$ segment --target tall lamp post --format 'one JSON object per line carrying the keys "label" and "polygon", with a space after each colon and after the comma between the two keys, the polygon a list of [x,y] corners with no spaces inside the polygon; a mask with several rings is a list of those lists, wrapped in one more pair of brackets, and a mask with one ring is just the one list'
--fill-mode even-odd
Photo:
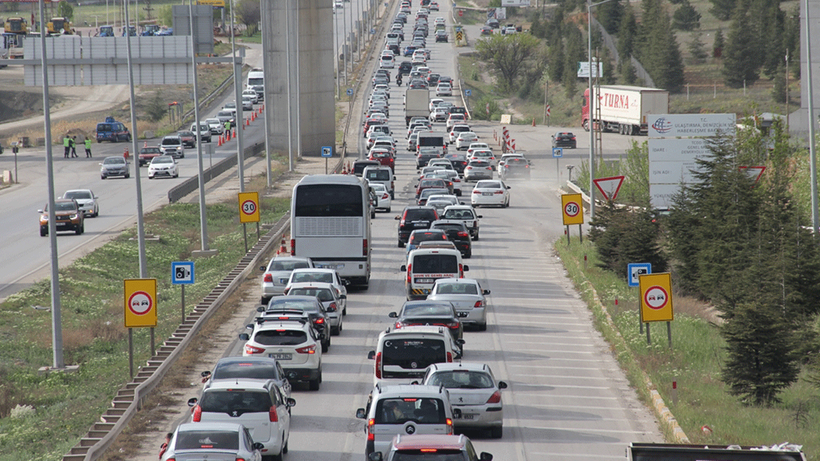
{"label": "tall lamp post", "polygon": [[[588,102],[589,112],[588,117],[589,139],[589,169],[590,219],[594,219],[595,213],[594,190],[595,189],[594,180],[595,169],[594,148],[595,142],[594,138],[593,107],[598,102],[593,92],[593,81],[592,42],[592,28],[591,11],[593,7],[606,3],[613,0],[604,0],[593,3],[588,0],[587,4],[588,14],[588,61],[589,65],[588,82]],[[597,66],[595,70],[597,76]]]}

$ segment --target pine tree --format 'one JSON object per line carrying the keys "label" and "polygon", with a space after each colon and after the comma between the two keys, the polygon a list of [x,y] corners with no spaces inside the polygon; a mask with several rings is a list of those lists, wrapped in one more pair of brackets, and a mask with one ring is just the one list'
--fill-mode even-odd
{"label": "pine tree", "polygon": [[778,3],[772,2],[766,11],[767,15],[767,20],[763,21],[761,25],[763,29],[762,33],[765,38],[763,41],[763,72],[767,77],[772,78],[784,74],[778,70],[784,62],[786,49],[784,43],[785,13],[779,7]]}
{"label": "pine tree", "polygon": [[595,16],[607,32],[614,35],[619,29],[620,24],[624,11],[624,7],[620,0],[615,0],[602,4],[595,9]]}
{"label": "pine tree", "polygon": [[692,60],[692,64],[700,64],[704,62],[707,57],[707,54],[704,48],[704,44],[702,40],[702,33],[695,33],[688,47]]}
{"label": "pine tree", "polygon": [[786,92],[785,63],[778,68],[776,73],[773,79],[773,86],[771,94],[774,101],[778,103],[786,103]]}
{"label": "pine tree", "polygon": [[725,41],[723,33],[721,28],[719,28],[716,33],[714,42],[712,56],[715,58],[722,58],[723,52],[725,45]]}
{"label": "pine tree", "polygon": [[755,45],[756,41],[745,2],[741,2],[736,9],[723,53],[724,63],[722,71],[725,85],[734,88],[741,88],[744,84],[751,85],[759,78],[759,69],[760,65],[759,50]]}
{"label": "pine tree", "polygon": [[548,71],[551,81],[563,81],[564,66],[565,62],[564,47],[563,43],[561,42],[550,47],[549,51],[548,60],[549,66]]}
{"label": "pine tree", "polygon": [[729,20],[736,6],[736,0],[710,0],[713,5],[709,12],[713,14],[717,18],[722,21]]}
{"label": "pine tree", "polygon": [[672,27],[679,30],[690,31],[696,28],[700,28],[700,23],[699,23],[701,16],[688,0],[682,0],[680,6],[674,11],[673,18]]}
{"label": "pine tree", "polygon": [[633,46],[638,26],[636,20],[634,12],[631,6],[627,5],[618,30],[617,41],[617,49],[619,56],[619,61],[622,63],[630,61],[630,58],[633,53]]}

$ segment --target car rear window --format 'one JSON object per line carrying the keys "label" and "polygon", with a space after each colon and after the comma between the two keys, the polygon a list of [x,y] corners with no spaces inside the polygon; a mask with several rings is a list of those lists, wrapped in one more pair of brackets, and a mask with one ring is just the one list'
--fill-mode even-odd
{"label": "car rear window", "polygon": [[279,261],[275,260],[271,262],[268,268],[268,271],[291,271],[295,269],[306,268],[310,267],[306,261]]}
{"label": "car rear window", "polygon": [[294,309],[292,310],[309,311],[315,309],[315,305],[313,302],[300,299],[292,299],[286,296],[284,297],[276,297],[271,300],[266,310],[283,309],[287,310]]}
{"label": "car rear window", "polygon": [[334,282],[332,273],[321,272],[317,273],[308,272],[306,273],[294,273],[291,278],[291,283],[308,283],[313,282],[330,283]]}
{"label": "car rear window", "polygon": [[453,209],[445,211],[443,219],[473,219],[474,215],[471,210],[465,209]]}
{"label": "car rear window", "polygon": [[407,221],[421,221],[426,220],[433,221],[437,218],[434,209],[407,209],[404,218]]}
{"label": "car rear window", "polygon": [[211,430],[207,431],[186,431],[178,433],[175,445],[175,450],[207,449],[222,450],[237,450],[239,447],[239,433],[235,431],[224,431]]}
{"label": "car rear window", "polygon": [[449,449],[445,450],[439,449],[426,449],[423,451],[420,449],[415,449],[411,450],[403,450],[395,452],[395,453],[391,459],[394,461],[466,461],[467,459],[465,455],[462,451]]}
{"label": "car rear window", "polygon": [[437,304],[424,304],[409,304],[404,307],[402,314],[405,316],[423,316],[434,315],[438,316],[443,315],[453,315],[452,309],[449,305]]}
{"label": "car rear window", "polygon": [[412,273],[417,274],[433,274],[431,273],[441,274],[448,273],[453,274],[459,272],[458,261],[456,255],[446,254],[424,254],[422,255],[417,255],[413,258],[412,267]]}
{"label": "car rear window", "polygon": [[423,424],[446,424],[446,416],[443,403],[440,399],[432,398],[392,398],[388,399],[380,399],[377,404],[375,419],[377,424],[403,424],[409,421],[412,421]]}
{"label": "car rear window", "polygon": [[235,362],[233,363],[227,363],[219,364],[214,371],[211,378],[215,380],[220,379],[234,378],[243,379],[275,379],[278,375],[275,363],[243,362]]}
{"label": "car rear window", "polygon": [[501,185],[499,182],[495,181],[478,181],[475,187],[475,188],[484,189],[501,189]]}
{"label": "car rear window", "polygon": [[261,345],[270,346],[289,346],[303,344],[307,339],[307,335],[304,331],[298,330],[260,330],[254,336],[254,341]]}
{"label": "car rear window", "polygon": [[323,288],[292,288],[289,292],[289,294],[294,295],[315,296],[322,302],[326,302],[334,300],[333,296],[329,289]]}
{"label": "car rear window", "polygon": [[442,283],[436,285],[435,294],[467,294],[474,295],[478,294],[478,290],[474,284],[460,283]]}
{"label": "car rear window", "polygon": [[442,385],[446,388],[451,389],[481,389],[492,388],[494,384],[490,376],[486,372],[463,370],[457,370],[453,371],[439,371],[434,373],[426,384],[438,386]]}
{"label": "car rear window", "polygon": [[263,390],[231,389],[223,390],[211,390],[204,392],[199,404],[203,412],[208,412],[227,413],[233,415],[240,416],[245,413],[269,412],[272,402],[269,394]]}
{"label": "car rear window", "polygon": [[386,181],[390,179],[390,172],[387,170],[368,170],[366,175],[365,175],[368,180]]}
{"label": "car rear window", "polygon": [[419,243],[424,241],[435,240],[446,240],[444,232],[432,232],[428,231],[422,232],[416,232],[411,233],[410,240],[411,243]]}
{"label": "car rear window", "polygon": [[[384,366],[398,366],[404,369],[419,371],[419,376],[423,376],[424,370],[430,365],[436,363],[446,362],[446,353],[444,340],[431,338],[426,339],[418,338],[408,338],[404,339],[387,339],[384,341],[382,354]],[[391,375],[386,368],[383,373],[385,378],[400,376],[402,375]]]}

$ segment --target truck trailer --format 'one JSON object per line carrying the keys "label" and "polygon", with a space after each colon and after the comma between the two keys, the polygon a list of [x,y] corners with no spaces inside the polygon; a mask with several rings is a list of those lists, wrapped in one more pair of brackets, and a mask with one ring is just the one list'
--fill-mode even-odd
{"label": "truck trailer", "polygon": [[[593,119],[601,131],[616,132],[625,135],[644,135],[648,134],[647,116],[651,114],[669,114],[669,92],[663,89],[627,86],[599,86],[592,89],[598,95],[599,107],[593,109]],[[582,110],[582,127],[589,132],[589,89],[585,89],[584,94],[584,100]]]}
{"label": "truck trailer", "polygon": [[422,117],[427,118],[429,115],[429,90],[425,88],[417,89],[406,89],[405,102],[405,118],[406,126],[408,126],[412,117]]}

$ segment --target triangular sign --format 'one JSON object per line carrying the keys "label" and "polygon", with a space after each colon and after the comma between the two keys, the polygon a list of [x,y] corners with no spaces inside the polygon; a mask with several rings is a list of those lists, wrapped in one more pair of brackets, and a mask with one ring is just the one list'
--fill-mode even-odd
{"label": "triangular sign", "polygon": [[766,168],[765,166],[740,166],[739,168],[741,172],[746,172],[749,176],[749,177],[754,179],[756,183],[758,182]]}
{"label": "triangular sign", "polygon": [[594,179],[593,181],[606,200],[614,201],[616,198],[622,184],[624,180],[624,176],[615,176],[606,178]]}

